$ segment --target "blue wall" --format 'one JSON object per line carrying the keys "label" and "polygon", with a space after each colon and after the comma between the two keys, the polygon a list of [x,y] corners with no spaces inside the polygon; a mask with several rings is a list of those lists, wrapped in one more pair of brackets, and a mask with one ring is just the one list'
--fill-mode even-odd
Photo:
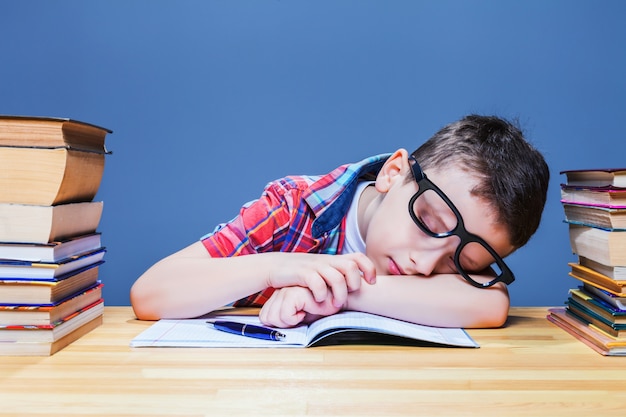
{"label": "blue wall", "polygon": [[241,203],[256,197],[267,181],[288,174],[317,174],[369,155],[402,147],[411,150],[442,126],[470,112],[489,113],[519,119],[529,138],[546,155],[552,174],[548,203],[540,229],[527,246],[508,259],[518,278],[511,288],[513,305],[561,305],[575,281],[567,276],[567,262],[573,260],[559,200],[560,169],[626,165],[626,140],[622,127],[626,112],[626,1],[397,1],[177,1],[138,0],[78,1],[4,1],[0,6],[0,35],[3,40],[0,70],[0,113],[68,117],[102,125],[115,131],[107,140],[111,150],[98,198],[106,203],[100,230],[109,252],[101,272],[107,305],[128,305],[128,290],[136,278],[155,261],[191,243],[220,222],[231,219]]}

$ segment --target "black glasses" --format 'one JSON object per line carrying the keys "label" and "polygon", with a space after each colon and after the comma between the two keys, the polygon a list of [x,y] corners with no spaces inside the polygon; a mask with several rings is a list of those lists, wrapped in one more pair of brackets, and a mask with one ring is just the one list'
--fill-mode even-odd
{"label": "black glasses", "polygon": [[[503,282],[508,285],[514,281],[514,275],[503,260],[489,244],[480,237],[467,231],[459,211],[441,189],[429,180],[414,157],[410,156],[409,160],[411,164],[413,175],[418,185],[418,190],[411,198],[408,206],[411,217],[418,227],[429,236],[436,238],[444,238],[452,236],[458,236],[460,242],[455,252],[453,260],[457,270],[469,283],[478,288],[488,288],[499,282]],[[475,272],[479,273],[490,267],[496,275],[490,282],[479,282],[473,279],[461,263],[461,254],[464,254],[464,262],[477,263]],[[468,266],[472,270],[472,265]]]}

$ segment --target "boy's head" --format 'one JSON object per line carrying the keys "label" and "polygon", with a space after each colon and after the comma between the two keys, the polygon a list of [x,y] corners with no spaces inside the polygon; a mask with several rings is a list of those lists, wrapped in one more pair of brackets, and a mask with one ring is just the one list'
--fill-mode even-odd
{"label": "boy's head", "polygon": [[471,190],[472,194],[482,199],[495,209],[498,223],[506,227],[509,232],[511,245],[516,248],[523,247],[538,228],[546,199],[549,179],[549,169],[542,155],[525,140],[521,130],[510,122],[494,116],[469,115],[458,121],[445,126],[416,150],[412,154],[425,172],[443,168],[452,164],[467,171],[467,175],[477,180],[477,185]]}

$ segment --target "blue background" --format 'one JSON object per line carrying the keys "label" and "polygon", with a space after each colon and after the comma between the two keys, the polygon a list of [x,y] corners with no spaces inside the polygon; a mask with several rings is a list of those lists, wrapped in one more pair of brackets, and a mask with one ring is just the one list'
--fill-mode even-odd
{"label": "blue background", "polygon": [[472,111],[519,119],[529,140],[543,152],[552,170],[549,196],[542,224],[530,243],[508,259],[518,278],[511,288],[512,305],[561,305],[576,282],[567,276],[567,262],[573,261],[559,198],[560,170],[567,169],[625,165],[626,145],[623,126],[626,116],[626,1],[595,1],[294,1],[5,1],[0,4],[0,35],[3,40],[0,70],[0,113],[68,117],[104,126],[115,132],[106,139],[111,150],[98,198],[106,203],[100,230],[108,250],[101,272],[107,305],[128,305],[128,290],[136,278],[155,261],[193,242],[220,222],[232,218],[242,203],[257,197],[266,182],[287,174],[322,174],[345,162],[403,147],[411,151],[442,126]]}

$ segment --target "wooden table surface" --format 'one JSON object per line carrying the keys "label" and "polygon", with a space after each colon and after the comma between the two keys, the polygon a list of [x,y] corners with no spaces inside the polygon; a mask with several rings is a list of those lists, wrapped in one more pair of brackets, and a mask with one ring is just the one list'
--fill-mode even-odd
{"label": "wooden table surface", "polygon": [[292,416],[514,416],[623,416],[626,412],[626,358],[603,357],[547,321],[545,308],[512,308],[507,326],[500,329],[468,330],[472,337],[481,345],[480,349],[384,346],[340,346],[294,349],[129,348],[129,341],[152,323],[136,321],[129,307],[106,307],[103,325],[51,357],[0,357],[0,416],[89,416],[93,415],[136,416],[246,416],[269,415]]}

